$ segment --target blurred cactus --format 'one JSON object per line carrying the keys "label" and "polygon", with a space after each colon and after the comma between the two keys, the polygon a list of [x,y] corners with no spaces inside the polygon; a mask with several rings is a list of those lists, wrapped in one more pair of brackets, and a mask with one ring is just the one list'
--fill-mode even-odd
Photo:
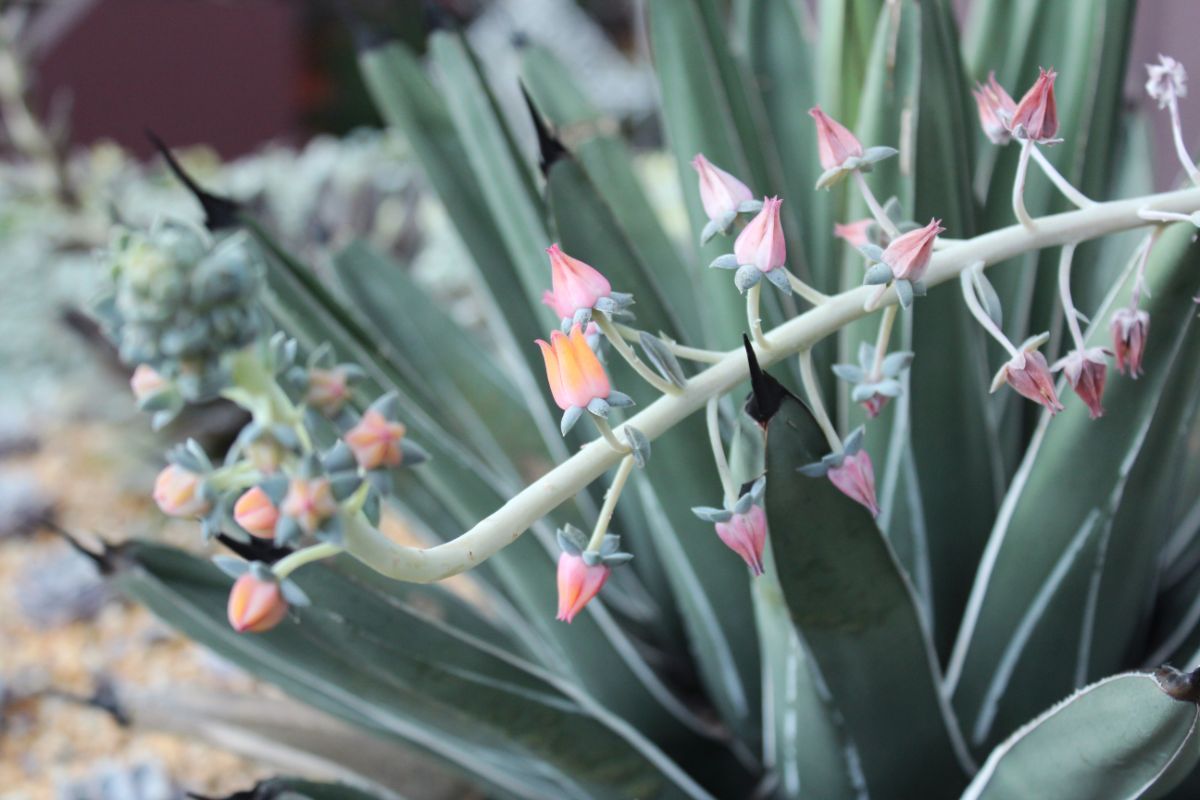
{"label": "blurred cactus", "polygon": [[[218,392],[254,418],[222,460],[190,444],[174,452],[155,493],[166,513],[193,517],[237,555],[212,566],[167,548],[136,543],[108,556],[119,583],[169,621],[295,696],[395,744],[418,749],[500,797],[980,798],[1193,796],[1200,675],[1156,666],[1200,662],[1195,592],[1200,573],[1198,437],[1200,251],[1193,242],[1200,187],[1149,195],[1142,169],[1119,169],[1145,132],[1121,112],[1129,0],[1043,4],[1035,11],[983,0],[963,38],[946,1],[823,3],[816,22],[791,1],[734,1],[729,21],[705,0],[651,0],[646,9],[666,132],[682,182],[692,241],[673,242],[639,183],[627,148],[548,51],[527,44],[517,55],[540,154],[538,176],[461,35],[439,30],[427,43],[435,84],[405,47],[368,38],[360,63],[385,119],[405,136],[468,254],[448,267],[475,295],[486,336],[460,326],[395,264],[363,244],[336,253],[329,276],[292,255],[244,208],[213,239],[170,223],[113,239],[114,295],[103,309],[126,358],[148,365],[133,386],[148,411],[171,384],[187,399]],[[1166,60],[1151,69],[1150,93],[1178,120],[1183,68]],[[1120,367],[1142,375],[1106,379],[1110,339]],[[1115,234],[1148,228],[1140,246]],[[972,103],[965,63],[982,83]],[[436,582],[462,573],[454,591]]]}

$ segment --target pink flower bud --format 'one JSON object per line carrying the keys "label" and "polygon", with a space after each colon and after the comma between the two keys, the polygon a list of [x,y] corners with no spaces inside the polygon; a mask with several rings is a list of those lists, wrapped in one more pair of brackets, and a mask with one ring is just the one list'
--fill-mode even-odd
{"label": "pink flower bud", "polygon": [[233,514],[235,522],[247,532],[259,538],[272,539],[275,534],[275,527],[279,517],[279,511],[262,488],[256,486],[243,493],[234,505]]}
{"label": "pink flower bud", "polygon": [[1012,98],[996,80],[994,72],[989,72],[987,84],[978,84],[973,91],[978,109],[981,125],[986,135],[993,143],[1003,145],[1012,140],[1012,134],[1009,126],[1016,110],[1016,105]]}
{"label": "pink flower bud", "polygon": [[1004,380],[1021,395],[1046,407],[1053,416],[1064,408],[1057,396],[1045,357],[1036,350],[1021,351],[1005,365],[1002,371]]}
{"label": "pink flower bud", "polygon": [[876,393],[860,403],[866,412],[868,418],[873,419],[879,415],[890,399],[888,396]]}
{"label": "pink flower bud", "polygon": [[300,528],[309,535],[315,533],[324,521],[333,516],[337,511],[338,506],[328,479],[323,477],[305,479],[297,477],[291,480],[287,493],[280,507],[282,514],[295,519]]}
{"label": "pink flower bud", "polygon": [[922,279],[928,267],[933,251],[934,242],[938,234],[944,231],[938,219],[933,219],[927,226],[901,235],[889,244],[883,253],[882,260],[892,271],[894,279],[914,282]]}
{"label": "pink flower bud", "polygon": [[249,572],[240,576],[233,585],[228,600],[227,611],[228,621],[235,631],[242,633],[248,632],[259,633],[269,630],[279,624],[287,614],[288,605],[277,582],[261,579]]}
{"label": "pink flower bud", "polygon": [[703,154],[697,153],[691,163],[699,175],[699,194],[705,213],[709,220],[727,225],[737,213],[737,209],[742,203],[753,200],[753,195],[750,189],[734,176],[709,162]]}
{"label": "pink flower bud", "polygon": [[1042,142],[1053,140],[1058,130],[1058,120],[1053,85],[1057,74],[1053,70],[1047,71],[1039,67],[1040,77],[1018,103],[1013,113],[1010,129],[1021,138]]}
{"label": "pink flower bud", "polygon": [[573,318],[578,311],[593,308],[600,299],[608,297],[612,294],[611,284],[601,273],[589,265],[564,253],[558,245],[554,244],[546,251],[550,257],[552,276],[552,290],[544,293],[543,300],[561,319]]}
{"label": "pink flower bud", "polygon": [[841,465],[828,469],[828,479],[843,493],[868,509],[876,517],[879,512],[875,489],[875,480],[872,462],[866,450],[860,450],[853,454],[845,456]]}
{"label": "pink flower bud", "polygon": [[847,223],[835,223],[833,232],[835,236],[844,240],[851,246],[856,248],[870,243],[869,232],[875,221],[869,217]]}
{"label": "pink flower bud", "polygon": [[1074,350],[1054,364],[1053,371],[1061,369],[1075,392],[1087,405],[1091,419],[1096,419],[1102,416],[1104,412],[1101,403],[1107,372],[1106,359],[1107,351],[1101,348],[1090,348],[1083,350]]}
{"label": "pink flower bud", "polygon": [[828,170],[841,166],[847,159],[855,157],[860,158],[864,155],[864,149],[858,139],[846,128],[823,112],[818,105],[808,111],[816,122],[819,159],[823,169]]}
{"label": "pink flower bud", "polygon": [[600,590],[611,572],[611,568],[600,563],[593,566],[586,565],[581,555],[574,555],[564,552],[559,555],[557,573],[558,601],[557,619],[569,623]]}
{"label": "pink flower bud", "polygon": [[176,464],[170,464],[160,472],[156,479],[153,494],[154,500],[163,513],[173,517],[190,518],[199,518],[211,511],[211,503],[202,496],[201,488],[203,483],[202,477]]}
{"label": "pink flower bud", "polygon": [[728,521],[715,523],[717,534],[723,543],[740,556],[756,576],[762,574],[763,570],[762,556],[766,541],[767,531],[765,511],[759,505],[751,505],[749,510],[744,514],[735,513]]}
{"label": "pink flower bud", "polygon": [[1158,102],[1159,108],[1164,108],[1187,94],[1187,76],[1184,67],[1176,59],[1159,54],[1159,64],[1147,64],[1148,79],[1145,88],[1150,97]]}
{"label": "pink flower bud", "polygon": [[170,383],[148,364],[139,364],[135,369],[130,380],[130,385],[136,400],[140,403],[169,387]]}
{"label": "pink flower bud", "polygon": [[369,470],[386,466],[391,467],[397,466],[401,463],[403,456],[400,443],[406,432],[406,427],[401,423],[388,420],[379,411],[368,409],[358,423],[345,433],[343,438],[360,466]]}
{"label": "pink flower bud", "polygon": [[1142,373],[1142,365],[1144,350],[1150,322],[1149,314],[1145,311],[1128,307],[1124,307],[1113,314],[1110,327],[1117,370],[1124,374],[1128,365],[1129,376],[1135,379]]}
{"label": "pink flower bud", "polygon": [[342,409],[350,396],[347,372],[342,368],[323,369],[313,367],[308,372],[308,386],[304,400],[307,405],[328,417],[336,416]]}
{"label": "pink flower bud", "polygon": [[759,212],[744,228],[735,241],[734,252],[738,265],[754,264],[761,272],[765,273],[784,265],[786,258],[786,247],[779,216],[782,200],[777,197],[764,199],[763,207]]}
{"label": "pink flower bud", "polygon": [[551,334],[551,341],[537,340],[543,356],[549,385],[556,404],[565,411],[572,407],[586,408],[593,399],[607,399],[611,393],[611,386],[608,378],[596,355],[589,346],[579,324],[572,326],[569,336],[555,329]]}

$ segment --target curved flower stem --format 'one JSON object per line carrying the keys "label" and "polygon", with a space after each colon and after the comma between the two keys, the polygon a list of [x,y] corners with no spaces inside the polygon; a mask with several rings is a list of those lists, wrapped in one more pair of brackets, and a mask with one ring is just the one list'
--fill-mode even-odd
{"label": "curved flower stem", "polygon": [[715,463],[726,503],[730,504],[737,500],[737,487],[732,476],[720,434],[719,423],[719,407],[720,395],[715,395],[708,400],[706,408],[706,423]]}
{"label": "curved flower stem", "polygon": [[628,453],[631,449],[628,445],[620,441],[615,434],[606,418],[594,414],[588,413],[592,420],[604,440],[611,446],[613,450],[619,453]]}
{"label": "curved flower stem", "polygon": [[[348,521],[345,534],[345,549],[374,570],[395,579],[417,582],[439,581],[478,565],[521,536],[533,523],[570,499],[624,457],[605,442],[593,441],[537,479],[468,531],[450,541],[425,549],[399,545],[369,525],[360,513]],[[1200,187],[1154,195],[1100,203],[1092,207],[1039,218],[1036,230],[1017,225],[986,233],[935,253],[925,279],[930,287],[952,280],[980,262],[995,265],[1029,252],[1133,229],[1148,224],[1138,216],[1139,210],[1149,207],[1165,212],[1190,213],[1200,210]],[[652,441],[704,407],[711,396],[726,394],[748,378],[748,364],[741,348],[728,351],[720,361],[690,378],[686,389],[676,396],[664,396],[639,411],[629,422]],[[758,353],[759,362],[764,369],[818,342],[864,316],[863,303],[874,287],[858,287],[830,297],[828,302],[791,319],[772,330],[772,349]]]}
{"label": "curved flower stem", "polygon": [[1169,104],[1169,108],[1174,144],[1179,159],[1184,169],[1194,184],[1200,185],[1200,172],[1189,153],[1183,138],[1181,121],[1177,100],[1173,97]]}
{"label": "curved flower stem", "polygon": [[1058,285],[1061,303],[1076,349],[1081,350],[1085,349],[1085,344],[1078,320],[1078,312],[1073,303],[1070,284],[1070,275],[1073,258],[1076,247],[1075,242],[1063,246],[1058,269]]}
{"label": "curved flower stem", "polygon": [[335,556],[343,552],[343,547],[327,542],[323,542],[298,550],[285,557],[273,565],[272,571],[276,577],[281,580],[287,577],[298,568],[310,563]]}
{"label": "curved flower stem", "polygon": [[854,170],[853,176],[863,198],[876,221],[889,239],[894,239],[901,234],[894,222],[889,218],[872,191],[860,170]]}
{"label": "curved flower stem", "polygon": [[[725,356],[723,352],[685,346],[678,343],[660,333],[659,338],[671,353],[680,358],[705,363],[715,363],[719,361]],[[640,331],[629,326],[614,322],[613,327],[626,341],[635,342],[640,341]]]}
{"label": "curved flower stem", "polygon": [[637,373],[643,379],[661,393],[673,395],[680,392],[680,388],[662,378],[642,361],[624,339],[611,320],[604,313],[595,313],[593,319],[599,328],[616,351]]}
{"label": "curved flower stem", "polygon": [[842,442],[825,408],[820,389],[812,363],[811,349],[806,348],[799,351],[798,356],[802,382],[812,411],[828,442],[832,452],[839,453],[843,450]]}
{"label": "curved flower stem", "polygon": [[1139,212],[1139,217],[1147,221],[1164,222],[1183,222],[1197,224],[1192,215],[1172,212],[1159,211],[1152,209],[1144,209]]}
{"label": "curved flower stem", "polygon": [[1031,151],[1033,159],[1044,173],[1067,199],[1079,208],[1086,208],[1095,205],[1094,201],[1084,195],[1077,189],[1055,168],[1038,148],[1034,146]]}
{"label": "curved flower stem", "polygon": [[635,465],[635,461],[633,455],[626,455],[621,461],[612,483],[606,492],[604,501],[587,547],[588,551],[599,552],[613,515],[620,495]]}
{"label": "curved flower stem", "polygon": [[1024,203],[1023,195],[1031,152],[1037,146],[1030,140],[1025,140],[1022,144],[1016,173],[1013,186],[1012,203],[1014,213],[1019,222],[1026,228],[1030,229],[1034,228],[1034,223],[1027,210]]}
{"label": "curved flower stem", "polygon": [[828,300],[828,296],[809,285],[797,277],[785,268],[783,268],[790,285],[794,292],[810,302],[812,305],[820,305]]}
{"label": "curved flower stem", "polygon": [[976,265],[967,268],[959,275],[961,287],[964,299],[970,311],[989,334],[1001,344],[1010,355],[1015,358],[1019,353],[1017,349],[981,306],[975,292],[971,279],[971,270],[984,268],[983,262],[976,262]]}
{"label": "curved flower stem", "polygon": [[746,292],[747,310],[747,319],[754,342],[760,349],[765,351],[770,348],[762,330],[760,314],[761,280]]}
{"label": "curved flower stem", "polygon": [[882,376],[882,365],[887,353],[891,334],[899,308],[898,304],[891,304],[884,309],[879,328],[875,345],[874,358],[871,374],[868,379],[879,380]]}
{"label": "curved flower stem", "polygon": [[1164,230],[1164,226],[1158,224],[1152,230],[1144,244],[1140,253],[1132,290],[1130,307],[1136,309],[1140,303],[1143,292],[1147,292],[1145,281],[1145,272],[1151,251]]}

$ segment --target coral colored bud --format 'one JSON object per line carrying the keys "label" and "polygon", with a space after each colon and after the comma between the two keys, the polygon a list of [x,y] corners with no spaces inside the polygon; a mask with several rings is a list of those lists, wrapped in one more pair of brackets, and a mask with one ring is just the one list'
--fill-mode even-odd
{"label": "coral colored bud", "polygon": [[335,416],[340,412],[350,397],[347,372],[340,367],[325,369],[313,367],[308,372],[308,386],[304,400],[307,405],[330,417]]}
{"label": "coral colored bud", "polygon": [[944,231],[938,219],[933,219],[929,224],[922,228],[908,232],[898,237],[883,251],[882,260],[892,270],[894,279],[914,282],[922,279],[928,267],[933,251],[934,242],[938,234]]}
{"label": "coral colored bud", "polygon": [[401,423],[388,420],[378,411],[371,409],[366,411],[360,421],[345,434],[343,438],[359,465],[365,469],[375,469],[386,466],[391,467],[397,466],[402,462],[403,454],[399,445],[406,432],[405,426]]}
{"label": "coral colored bud", "polygon": [[262,488],[256,486],[243,493],[234,505],[233,515],[236,523],[247,532],[259,538],[272,539],[275,534],[275,527],[279,517],[279,511]]}
{"label": "coral colored bud", "polygon": [[764,199],[763,207],[755,217],[744,228],[735,241],[734,252],[738,265],[752,264],[765,273],[784,265],[786,258],[786,247],[779,216],[782,200],[777,197]]}
{"label": "coral colored bud", "polygon": [[1045,357],[1036,350],[1020,352],[1004,366],[1004,377],[1006,382],[1021,395],[1046,407],[1053,416],[1064,408],[1057,396]]}
{"label": "coral colored bud", "polygon": [[1052,70],[1047,71],[1039,67],[1040,75],[1036,82],[1022,98],[1014,110],[1010,127],[1018,137],[1038,142],[1045,142],[1053,139],[1058,131],[1058,120],[1053,86],[1057,73]]}
{"label": "coral colored bud", "polygon": [[828,479],[843,493],[868,509],[876,517],[879,512],[875,489],[875,480],[872,462],[866,450],[860,450],[854,453],[846,455],[840,465],[832,467],[828,470]]}
{"label": "coral colored bud", "polygon": [[170,383],[155,370],[147,364],[139,364],[135,369],[131,377],[130,386],[137,401],[141,402],[169,387]]}
{"label": "coral colored bud", "polygon": [[1016,105],[1012,98],[996,80],[994,72],[989,72],[987,84],[978,84],[973,91],[978,109],[981,125],[987,137],[994,143],[1002,145],[1011,141],[1012,136],[1010,124],[1016,110]]}
{"label": "coral colored bud", "polygon": [[871,243],[869,236],[870,229],[875,223],[874,219],[869,217],[847,223],[835,223],[833,232],[834,236],[842,239],[855,248]]}
{"label": "coral colored bud", "polygon": [[582,556],[564,552],[559,555],[557,573],[558,601],[557,619],[569,623],[600,590],[611,573],[611,568],[601,563],[591,566],[585,563]]}
{"label": "coral colored bud", "polygon": [[824,113],[818,105],[809,110],[810,116],[815,120],[817,128],[817,137],[819,157],[822,168],[828,170],[838,167],[851,158],[861,158],[864,154],[863,146],[855,136],[845,127]]}
{"label": "coral colored bud", "polygon": [[1107,352],[1101,348],[1089,348],[1084,350],[1074,350],[1055,364],[1051,371],[1062,369],[1069,383],[1077,394],[1087,405],[1091,419],[1096,419],[1102,416],[1104,412],[1101,403],[1107,372],[1106,358]]}
{"label": "coral colored bud", "polygon": [[228,621],[235,631],[242,633],[259,633],[267,631],[279,624],[287,614],[288,605],[282,594],[279,584],[274,581],[260,579],[250,572],[240,576],[235,582],[230,592],[227,608]]}
{"label": "coral colored bud", "polygon": [[173,517],[194,518],[202,517],[211,510],[211,503],[202,496],[201,488],[203,483],[202,477],[176,464],[170,464],[162,470],[156,479],[152,497],[163,513]]}
{"label": "coral colored bud", "polygon": [[564,253],[558,245],[554,244],[546,250],[550,258],[552,274],[552,290],[544,293],[543,300],[561,319],[572,319],[578,311],[591,309],[602,299],[612,295],[611,284],[601,273],[589,265]]}
{"label": "coral colored bud", "polygon": [[751,505],[748,511],[743,514],[734,513],[728,521],[715,523],[716,532],[722,542],[741,557],[756,576],[762,574],[763,570],[762,556],[766,541],[767,531],[766,517],[763,508],[757,505]]}
{"label": "coral colored bud", "polygon": [[1124,375],[1127,366],[1129,376],[1135,379],[1142,373],[1142,365],[1144,350],[1150,322],[1149,315],[1146,311],[1125,307],[1114,313],[1110,326],[1117,370]]}
{"label": "coral colored bud", "polygon": [[333,495],[329,479],[322,477],[305,479],[296,477],[291,480],[287,493],[280,507],[281,513],[296,520],[300,528],[307,533],[312,534],[316,532],[323,522],[333,516],[337,511],[337,502]]}
{"label": "coral colored bud", "polygon": [[1187,94],[1187,76],[1184,67],[1176,59],[1159,54],[1159,64],[1147,64],[1148,79],[1145,88],[1150,97],[1158,102],[1160,108],[1164,108]]}
{"label": "coral colored bud", "polygon": [[752,201],[754,197],[750,189],[734,176],[714,165],[698,152],[691,163],[699,176],[699,194],[706,215],[710,221],[728,223],[738,212],[738,208],[742,203]]}
{"label": "coral colored bud", "polygon": [[607,399],[611,392],[611,386],[608,378],[596,355],[589,346],[579,324],[572,326],[569,336],[557,330],[552,332],[550,344],[542,340],[536,340],[544,359],[548,381],[555,403],[564,411],[573,407],[585,408],[595,399]]}

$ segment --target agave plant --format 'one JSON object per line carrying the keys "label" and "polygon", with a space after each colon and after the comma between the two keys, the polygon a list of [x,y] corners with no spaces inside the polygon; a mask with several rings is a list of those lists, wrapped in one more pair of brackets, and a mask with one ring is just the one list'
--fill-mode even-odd
{"label": "agave plant", "polygon": [[[361,69],[385,119],[405,136],[471,255],[470,272],[487,313],[485,336],[458,327],[400,267],[359,244],[337,254],[328,280],[293,258],[231,201],[197,191],[211,233],[172,224],[121,234],[111,253],[116,288],[104,314],[139,375],[138,401],[165,421],[183,402],[221,393],[254,417],[223,461],[184,444],[155,487],[163,511],[194,518],[237,555],[214,566],[163,546],[135,543],[105,556],[119,583],[179,629],[300,699],[388,742],[423,753],[498,797],[1061,798],[1193,796],[1200,675],[1174,670],[1200,661],[1197,401],[1200,188],[1150,193],[1146,121],[1121,110],[1133,2],[1015,3],[981,0],[963,37],[946,1],[822,2],[815,23],[799,2],[654,0],[646,8],[667,143],[676,157],[694,237],[682,247],[667,234],[636,177],[630,150],[546,49],[523,47],[520,76],[534,126],[503,117],[463,36],[443,29],[429,35],[427,69],[406,47],[362,32]],[[1183,69],[1168,59],[1150,68],[1148,89],[1175,121],[1178,155],[1192,184],[1198,178],[1177,126]],[[528,164],[518,136],[536,130],[541,163]],[[419,544],[383,533],[399,520]]]}

